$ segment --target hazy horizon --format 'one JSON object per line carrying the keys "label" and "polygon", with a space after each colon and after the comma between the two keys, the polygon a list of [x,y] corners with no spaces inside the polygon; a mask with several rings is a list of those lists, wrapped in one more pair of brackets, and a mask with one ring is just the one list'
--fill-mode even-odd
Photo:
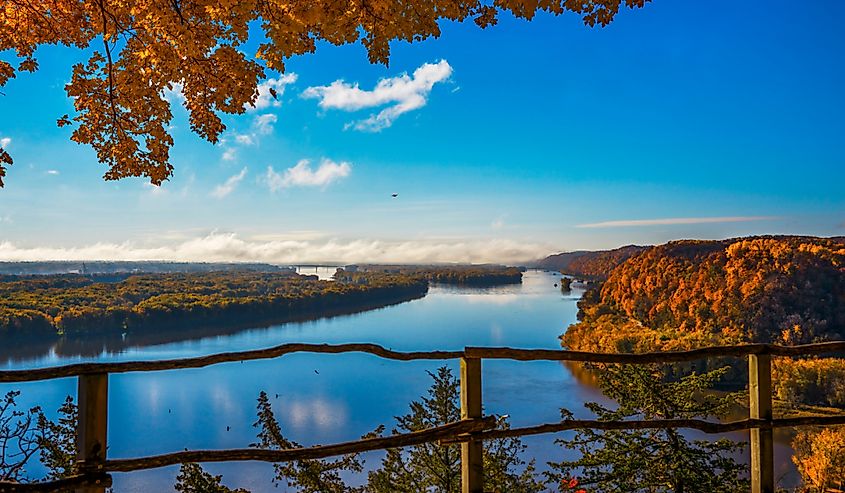
{"label": "hazy horizon", "polygon": [[[132,248],[131,244],[112,244],[100,243],[88,247],[68,249],[35,248],[25,249],[11,249],[8,242],[0,243],[0,262],[36,262],[43,261],[70,262],[95,261],[116,262],[147,262],[246,263],[255,262],[282,265],[304,265],[397,264],[471,264],[500,263],[514,265],[532,262],[556,254],[586,250],[591,251],[612,249],[633,244],[627,243],[608,248],[584,249],[552,249],[533,257],[520,257],[519,253],[528,250],[517,245],[487,244],[461,244],[398,242],[394,243],[357,241],[348,243],[330,242],[320,244],[304,241],[297,242],[283,241],[250,242],[242,240],[231,234],[213,234],[199,240],[192,240],[173,247]],[[338,252],[336,257],[306,257],[313,252]],[[719,238],[679,238],[669,241],[686,240],[723,240],[735,237]],[[369,257],[363,256],[365,252],[371,252]],[[639,246],[650,246],[654,244],[639,244]]]}

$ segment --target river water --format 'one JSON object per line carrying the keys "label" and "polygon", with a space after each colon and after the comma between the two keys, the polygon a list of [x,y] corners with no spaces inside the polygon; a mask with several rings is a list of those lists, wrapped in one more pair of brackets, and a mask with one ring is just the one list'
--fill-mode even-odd
{"label": "river water", "polygon": [[[385,423],[389,431],[395,416],[408,413],[408,404],[425,393],[431,382],[426,372],[447,364],[458,376],[458,362],[397,362],[362,354],[295,354],[272,360],[222,364],[202,369],[114,375],[110,376],[109,457],[135,457],[189,449],[242,448],[255,441],[255,402],[260,391],[266,391],[287,437],[304,445],[323,444],[353,440]],[[522,284],[482,289],[433,286],[424,298],[363,313],[242,331],[232,334],[150,346],[133,345],[130,340],[116,351],[102,342],[92,341],[75,356],[53,349],[34,357],[0,359],[0,369],[14,369],[52,366],[81,361],[121,361],[187,357],[267,347],[289,342],[324,343],[372,342],[396,350],[458,350],[465,346],[508,346],[524,348],[559,348],[558,335],[576,320],[579,287],[565,295],[555,286],[560,274],[541,271],[526,271]],[[558,362],[484,361],[483,390],[485,413],[508,414],[513,427],[559,421],[559,408],[567,408],[581,417],[589,416],[582,404],[588,401],[606,402],[598,390]],[[20,405],[41,405],[52,418],[66,396],[76,394],[75,378],[22,384],[0,384],[0,391],[21,390]],[[285,491],[284,484],[277,489],[271,484],[272,465],[253,463],[208,464],[208,471],[223,475],[225,484],[258,492]],[[114,475],[115,492],[172,491],[177,466],[149,471]],[[571,456],[554,444],[554,436],[525,437],[529,456],[536,458],[540,470],[545,462]],[[790,474],[788,446],[779,444],[776,457],[781,474]],[[379,452],[365,455],[368,468],[378,466]],[[42,472],[36,465],[29,470],[34,476]]]}

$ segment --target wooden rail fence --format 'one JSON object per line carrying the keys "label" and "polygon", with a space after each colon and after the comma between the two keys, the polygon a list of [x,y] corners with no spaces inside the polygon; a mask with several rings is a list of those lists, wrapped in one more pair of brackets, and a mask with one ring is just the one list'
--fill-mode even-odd
{"label": "wooden rail fence", "polygon": [[[296,460],[325,458],[339,455],[415,445],[424,443],[461,444],[462,493],[483,493],[483,441],[496,438],[524,436],[588,428],[606,430],[688,428],[715,434],[749,429],[751,492],[756,493],[774,493],[773,429],[787,427],[845,425],[845,415],[774,419],[772,413],[771,360],[773,356],[789,357],[838,353],[845,353],[845,341],[786,347],[766,344],[709,347],[688,351],[630,354],[614,354],[559,350],[538,350],[495,347],[467,347],[460,351],[400,352],[372,344],[286,344],[266,349],[218,354],[193,358],[154,361],[107,363],[84,363],[41,369],[0,371],[0,383],[26,382],[77,376],[78,380],[77,475],[59,480],[24,484],[0,482],[0,493],[25,492],[43,492],[73,489],[76,493],[103,493],[112,481],[109,473],[138,471],[191,462],[260,461],[276,463]],[[297,352],[330,353],[364,352],[383,358],[403,361],[460,359],[460,421],[417,432],[370,438],[344,443],[282,450],[246,449],[185,451],[138,458],[108,459],[107,454],[108,394],[108,374],[199,368],[220,363],[274,358]],[[506,359],[522,361],[566,361],[600,363],[641,364],[682,362],[717,357],[749,357],[749,419],[723,423],[688,419],[615,421],[571,420],[520,428],[498,429],[495,416],[483,416],[482,383],[482,359]]]}

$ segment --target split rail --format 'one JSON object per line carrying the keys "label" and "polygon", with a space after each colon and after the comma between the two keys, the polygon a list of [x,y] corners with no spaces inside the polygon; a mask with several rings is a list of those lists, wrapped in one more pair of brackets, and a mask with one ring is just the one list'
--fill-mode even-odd
{"label": "split rail", "polygon": [[[398,352],[373,344],[287,344],[265,349],[170,360],[106,363],[83,363],[40,369],[0,371],[0,383],[28,382],[78,376],[77,475],[55,481],[22,484],[0,483],[0,493],[62,491],[72,490],[78,493],[103,493],[112,483],[111,473],[125,473],[192,462],[259,461],[275,463],[308,459],[319,459],[346,454],[410,446],[424,443],[461,444],[462,493],[483,493],[483,442],[490,439],[533,435],[588,428],[603,430],[686,428],[713,434],[749,430],[751,492],[756,493],[775,493],[773,430],[777,428],[844,425],[845,415],[774,418],[772,411],[771,358],[845,353],[845,341],[786,347],[767,344],[756,344],[711,347],[688,351],[630,354],[614,354],[559,350],[519,349],[500,347],[468,347],[458,351]],[[363,439],[351,442],[283,450],[245,449],[183,451],[145,457],[111,459],[107,457],[108,401],[108,381],[111,374],[199,368],[222,363],[275,358],[296,352],[338,353],[361,352],[392,360],[460,360],[460,421],[417,432]],[[749,358],[749,418],[724,423],[690,419],[604,421],[572,419],[529,427],[498,429],[495,417],[483,415],[482,384],[482,360],[548,361],[621,364],[673,363],[724,357]]]}

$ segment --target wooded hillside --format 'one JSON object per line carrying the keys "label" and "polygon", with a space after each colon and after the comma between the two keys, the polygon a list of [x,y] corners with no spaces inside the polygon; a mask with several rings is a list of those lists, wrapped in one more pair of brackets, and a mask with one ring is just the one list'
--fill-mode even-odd
{"label": "wooded hillside", "polygon": [[627,245],[616,249],[603,251],[580,251],[561,253],[549,256],[537,262],[536,266],[540,268],[560,271],[565,274],[592,279],[606,279],[612,270],[632,256],[643,251],[649,247],[633,245]]}
{"label": "wooded hillside", "polygon": [[[757,237],[715,241],[677,241],[654,247],[632,257],[614,269],[601,286],[587,292],[579,304],[579,322],[571,326],[561,338],[563,345],[571,349],[613,352],[634,352],[688,349],[711,345],[750,342],[770,342],[787,345],[845,339],[845,241],[841,238],[788,237]],[[828,397],[845,391],[845,382],[829,382],[829,376],[845,374],[845,363],[836,359],[818,360],[809,363],[783,360],[776,363],[776,373],[781,376],[776,391],[786,397],[819,403],[845,405],[845,395],[833,402]]]}
{"label": "wooded hillside", "polygon": [[586,332],[607,332],[600,329],[603,320],[612,318],[672,337],[664,344],[693,346],[709,341],[746,341],[794,344],[845,337],[845,243],[837,239],[798,237],[759,237],[722,241],[677,241],[651,248],[614,268],[598,292],[586,297],[581,304],[583,321],[568,331],[567,342],[580,347],[579,340],[587,336]]}

